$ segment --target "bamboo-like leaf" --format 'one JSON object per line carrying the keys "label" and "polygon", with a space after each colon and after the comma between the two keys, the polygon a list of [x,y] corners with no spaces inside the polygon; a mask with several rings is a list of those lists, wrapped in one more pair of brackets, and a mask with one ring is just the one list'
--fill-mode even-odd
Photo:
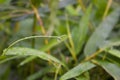
{"label": "bamboo-like leaf", "polygon": [[[67,36],[63,36],[65,37],[61,37],[59,41],[59,37],[58,40],[57,40],[54,39],[50,41],[47,45],[43,46],[40,50],[42,51],[46,51],[52,48],[62,42],[66,40],[67,38]],[[30,57],[25,59],[25,60],[20,63],[21,66],[27,63],[36,58],[36,56],[30,56]]]}
{"label": "bamboo-like leaf", "polygon": [[99,60],[94,60],[94,61],[105,69],[115,80],[120,80],[120,66],[119,66],[115,64],[104,60],[105,61]]}
{"label": "bamboo-like leaf", "polygon": [[33,6],[34,5],[37,9],[37,6],[38,8],[41,2],[41,0],[30,0]]}
{"label": "bamboo-like leaf", "polygon": [[[55,38],[60,40],[55,40],[57,41],[53,43],[55,44],[47,46],[47,48],[45,47],[41,48],[43,49],[42,51],[46,50],[45,49],[49,49],[54,46],[58,43],[59,43],[67,39],[67,36],[65,35],[61,36],[31,36],[23,38],[20,39],[12,43],[3,53],[4,55],[5,51],[6,51],[13,46],[19,42],[27,39],[38,38]],[[36,56],[30,56],[32,57],[28,58],[19,65],[22,65],[36,58]],[[7,59],[6,61],[8,61]]]}
{"label": "bamboo-like leaf", "polygon": [[118,8],[115,10],[105,19],[104,20],[96,29],[93,33],[89,40],[88,41],[85,47],[84,52],[86,56],[87,57],[88,57],[96,51],[99,45],[101,45],[106,39],[108,37],[114,26],[117,22],[119,18],[120,13],[120,9]]}
{"label": "bamboo-like leaf", "polygon": [[41,51],[29,48],[28,48],[15,47],[8,49],[5,49],[3,53],[5,53],[3,54],[7,56],[8,55],[21,56],[35,56],[40,58],[44,60],[51,61],[55,62],[59,64],[64,65],[64,64],[54,57],[48,54]]}
{"label": "bamboo-like leaf", "polygon": [[74,28],[73,33],[72,31],[73,36],[71,37],[73,37],[73,41],[75,46],[75,50],[77,54],[78,53],[80,52],[85,41],[87,36],[88,29],[88,25],[91,11],[91,7],[90,5],[86,12],[82,18],[80,22],[79,27]]}
{"label": "bamboo-like leaf", "polygon": [[90,62],[85,62],[83,63],[82,63],[70,70],[61,77],[60,80],[66,80],[72,78],[73,78],[80,75],[86,71],[87,71],[93,68],[94,67],[96,66],[92,63]]}
{"label": "bamboo-like leaf", "polygon": [[106,50],[106,52],[110,53],[110,54],[119,58],[120,58],[120,51],[115,49],[109,49],[111,50]]}
{"label": "bamboo-like leaf", "polygon": [[84,74],[77,77],[76,80],[90,80],[90,77],[89,72],[85,72]]}

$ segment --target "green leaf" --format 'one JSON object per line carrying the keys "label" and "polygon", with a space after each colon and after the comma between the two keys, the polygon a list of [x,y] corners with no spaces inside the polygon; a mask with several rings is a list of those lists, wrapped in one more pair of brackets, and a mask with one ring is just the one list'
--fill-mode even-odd
{"label": "green leaf", "polygon": [[89,7],[86,12],[82,18],[80,22],[79,27],[74,28],[74,30],[72,32],[73,41],[75,46],[75,50],[77,54],[81,51],[82,47],[85,42],[87,35],[88,29],[88,25],[91,11],[92,7],[93,6],[89,6]]}
{"label": "green leaf", "polygon": [[31,56],[27,58],[21,62],[20,63],[19,65],[22,66],[27,63],[31,61],[36,58],[38,57],[35,56]]}
{"label": "green leaf", "polygon": [[71,15],[75,16],[79,15],[77,11],[77,9],[76,11],[72,5],[68,5],[66,8],[67,12]]}
{"label": "green leaf", "polygon": [[50,41],[49,42],[48,44],[43,46],[40,50],[45,51],[49,50],[50,49],[64,41],[67,40],[68,36],[64,35],[65,36],[59,37],[56,39],[54,39]]}
{"label": "green leaf", "polygon": [[55,68],[50,66],[48,66],[44,68],[39,70],[39,71],[29,76],[28,76],[26,80],[35,80],[39,78],[49,72],[51,72],[55,70]]}
{"label": "green leaf", "polygon": [[120,80],[120,66],[119,66],[115,64],[104,60],[105,61],[99,60],[95,60],[96,64],[97,63],[105,69],[115,80]]}
{"label": "green leaf", "polygon": [[59,64],[64,65],[64,64],[54,57],[48,54],[41,51],[29,48],[28,48],[15,47],[8,49],[5,49],[3,53],[5,53],[3,54],[7,56],[8,55],[21,56],[35,56],[40,58],[44,60],[51,61],[55,62]]}
{"label": "green leaf", "polygon": [[104,42],[109,35],[112,30],[117,22],[119,18],[120,13],[120,9],[117,9],[115,10],[101,23],[96,29],[93,33],[92,35],[88,41],[85,47],[84,52],[86,56],[87,57],[88,57],[94,53],[97,49],[99,46],[100,45]]}
{"label": "green leaf", "polygon": [[[61,37],[59,41],[59,38],[58,40],[54,39],[49,42],[48,44],[43,46],[40,50],[42,51],[46,51],[50,49],[64,41],[69,37],[65,36],[63,37]],[[30,57],[25,59],[25,60],[20,63],[21,66],[27,63],[36,58],[36,56],[30,56]]]}
{"label": "green leaf", "polygon": [[96,66],[92,63],[90,62],[85,62],[83,63],[82,63],[70,70],[61,77],[60,80],[65,80],[78,76],[87,71],[93,68],[94,67]]}
{"label": "green leaf", "polygon": [[77,77],[76,80],[90,80],[89,72],[85,72],[84,74]]}
{"label": "green leaf", "polygon": [[106,50],[106,52],[110,53],[110,54],[119,58],[120,58],[120,51],[115,49],[109,49],[111,50]]}

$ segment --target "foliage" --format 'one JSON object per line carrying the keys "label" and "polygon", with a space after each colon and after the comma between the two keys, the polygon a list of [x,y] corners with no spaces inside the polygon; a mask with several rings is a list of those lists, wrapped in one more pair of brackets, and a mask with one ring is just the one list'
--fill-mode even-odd
{"label": "foliage", "polygon": [[0,52],[1,56],[0,57],[0,80],[114,80],[112,79],[119,80],[120,78],[120,36],[120,10],[119,1],[113,0],[0,0]]}

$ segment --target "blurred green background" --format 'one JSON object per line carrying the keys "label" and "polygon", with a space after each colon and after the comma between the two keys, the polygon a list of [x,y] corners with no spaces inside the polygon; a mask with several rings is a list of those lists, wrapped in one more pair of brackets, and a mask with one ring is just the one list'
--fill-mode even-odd
{"label": "blurred green background", "polygon": [[120,5],[120,0],[0,0],[0,58],[0,80],[120,80]]}

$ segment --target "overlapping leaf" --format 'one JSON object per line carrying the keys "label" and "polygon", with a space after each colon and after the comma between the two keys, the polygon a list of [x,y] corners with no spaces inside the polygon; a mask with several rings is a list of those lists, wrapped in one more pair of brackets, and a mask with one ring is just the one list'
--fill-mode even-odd
{"label": "overlapping leaf", "polygon": [[[55,39],[50,41],[47,45],[43,46],[40,50],[42,51],[46,51],[57,45],[62,42],[66,40],[67,38],[67,36],[63,36],[65,37],[60,38],[60,40],[55,40]],[[20,65],[23,65],[27,63],[36,58],[36,56],[30,56],[30,57],[25,59],[25,60],[20,63]]]}
{"label": "overlapping leaf", "polygon": [[35,56],[48,61],[52,61],[62,65],[64,65],[64,64],[54,57],[41,51],[29,48],[28,48],[15,47],[8,49],[5,49],[3,53],[5,54],[3,55],[8,55],[21,56]]}
{"label": "overlapping leaf", "polygon": [[119,80],[120,78],[120,66],[119,66],[114,63],[109,62],[105,60],[104,61],[102,60],[95,60],[96,64],[97,63],[105,69],[115,80]]}
{"label": "overlapping leaf", "polygon": [[118,8],[115,10],[105,19],[104,20],[96,29],[88,41],[85,47],[84,52],[86,56],[87,57],[88,57],[97,50],[98,46],[102,44],[107,38],[114,27],[114,26],[117,22],[119,18],[120,13],[120,9]]}
{"label": "overlapping leaf", "polygon": [[73,78],[80,75],[86,71],[87,71],[93,68],[94,67],[96,66],[92,63],[90,62],[85,62],[83,63],[82,63],[70,70],[61,77],[60,80],[66,80],[72,78]]}
{"label": "overlapping leaf", "polygon": [[88,25],[91,11],[91,7],[90,5],[88,9],[82,18],[80,22],[79,27],[74,28],[73,33],[72,31],[73,37],[72,35],[73,39],[73,40],[75,47],[76,54],[77,52],[78,54],[81,50],[87,36],[88,29]]}

